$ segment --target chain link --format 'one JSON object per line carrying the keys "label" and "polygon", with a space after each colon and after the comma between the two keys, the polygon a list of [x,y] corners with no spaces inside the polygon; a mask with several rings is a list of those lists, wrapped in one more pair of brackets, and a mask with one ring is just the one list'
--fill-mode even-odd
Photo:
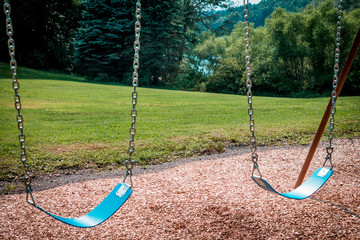
{"label": "chain link", "polygon": [[138,75],[139,63],[140,41],[141,22],[140,24],[141,12],[141,4],[140,0],[138,0],[136,4],[136,9],[135,13],[136,17],[135,28],[135,37],[134,46],[135,54],[134,52],[133,70],[134,70],[132,78],[133,89],[132,96],[132,104],[131,117],[130,138],[128,151],[129,153],[129,159],[125,161],[126,172],[124,180],[129,176],[131,186],[132,188],[132,180],[131,180],[133,165],[134,167],[135,161],[131,158],[135,150],[135,145],[134,145],[136,129],[135,128],[137,113],[136,107],[138,96],[137,88],[138,84],[139,74]]}
{"label": "chain link", "polygon": [[251,56],[249,48],[250,47],[249,26],[248,18],[249,16],[249,12],[248,8],[249,0],[244,0],[244,4],[245,8],[243,13],[245,20],[245,44],[246,66],[246,75],[247,95],[247,99],[249,107],[248,108],[248,114],[250,118],[249,122],[250,128],[250,134],[251,132],[250,138],[251,156],[253,163],[253,168],[252,175],[254,175],[255,169],[259,175],[261,179],[262,175],[259,169],[258,162],[257,146],[256,142],[255,131],[255,122],[253,117],[254,111],[252,106],[253,102],[252,97],[252,88],[251,71],[251,67],[250,62]]}
{"label": "chain link", "polygon": [[[10,16],[11,12],[11,6],[8,0],[4,0],[4,4],[3,6],[6,17],[6,32],[9,37],[8,44],[9,54],[11,59],[10,62],[10,66],[12,77],[12,86],[15,92],[14,100],[15,102],[15,108],[18,112],[16,117],[20,133],[18,139],[20,144],[21,154],[20,158],[23,164],[23,170],[24,174],[23,179],[26,189],[28,202],[30,192],[32,202],[30,203],[35,204],[31,192],[31,186],[32,174],[27,162],[27,155],[25,145],[26,138],[24,132],[24,121],[21,112],[21,100],[18,91],[20,87],[17,76],[17,63],[15,59],[15,43],[12,37],[13,35],[13,28],[12,21]],[[133,69],[134,70],[132,80],[133,87],[132,96],[131,125],[130,129],[129,154],[129,160],[125,161],[126,172],[124,180],[129,176],[131,185],[132,186],[131,176],[133,167],[135,162],[132,160],[132,156],[135,150],[134,143],[136,130],[135,128],[137,113],[136,107],[138,95],[137,89],[138,83],[139,56],[140,48],[140,35],[141,25],[140,21],[141,15],[141,2],[138,0],[136,4],[136,9],[135,13],[136,17],[135,28],[134,54]]]}
{"label": "chain link", "polygon": [[[261,178],[261,173],[259,169],[258,162],[258,158],[256,141],[255,132],[255,125],[253,117],[254,112],[252,106],[252,94],[251,87],[252,89],[251,72],[250,61],[251,55],[249,49],[250,45],[249,30],[249,21],[248,23],[249,12],[248,8],[249,0],[244,0],[244,4],[245,8],[243,13],[245,20],[245,34],[246,74],[247,79],[246,82],[247,88],[248,106],[249,104],[248,112],[250,119],[249,123],[251,135],[250,138],[252,156],[253,166],[252,176],[256,169]],[[332,96],[332,103],[330,120],[329,127],[329,137],[328,139],[329,143],[326,149],[327,155],[324,162],[323,167],[329,161],[331,169],[333,167],[332,160],[332,155],[334,148],[332,145],[332,140],[334,136],[333,132],[335,121],[335,117],[336,108],[335,103],[337,98],[337,94],[336,89],[338,81],[339,75],[339,66],[340,50],[341,30],[342,8],[342,0],[339,0],[337,29],[336,40],[335,59],[333,81],[332,85],[333,87],[331,98]]]}
{"label": "chain link", "polygon": [[332,84],[333,88],[331,96],[331,100],[332,102],[330,119],[329,124],[329,128],[328,147],[327,145],[326,150],[327,156],[325,157],[325,161],[323,165],[324,167],[328,161],[329,163],[331,168],[333,167],[332,160],[332,155],[334,148],[332,145],[332,140],[334,137],[333,128],[334,130],[336,108],[335,103],[336,103],[337,95],[336,88],[338,83],[339,73],[339,68],[340,50],[341,30],[342,8],[342,0],[339,0],[338,10],[338,14],[337,29],[335,45],[336,45],[335,54],[334,72]]}
{"label": "chain link", "polygon": [[12,39],[13,33],[13,28],[12,21],[10,16],[11,12],[11,6],[8,0],[4,0],[4,4],[3,6],[4,12],[6,16],[6,32],[9,38],[8,41],[8,47],[10,58],[11,58],[10,63],[10,68],[12,76],[12,87],[14,91],[15,95],[14,96],[15,108],[17,112],[16,118],[19,132],[18,138],[20,146],[20,159],[23,165],[23,180],[27,194],[27,201],[30,193],[34,205],[34,201],[31,194],[31,186],[32,174],[28,164],[27,163],[27,155],[25,146],[25,142],[26,138],[24,132],[24,121],[23,117],[21,113],[21,107],[22,109],[21,102],[19,92],[20,85],[19,85],[17,73],[17,63],[15,59],[15,43],[13,37]]}

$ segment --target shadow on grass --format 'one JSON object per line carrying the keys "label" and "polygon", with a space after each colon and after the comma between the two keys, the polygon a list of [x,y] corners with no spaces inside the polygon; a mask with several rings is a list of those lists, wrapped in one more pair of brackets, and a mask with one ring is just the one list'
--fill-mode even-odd
{"label": "shadow on grass", "polygon": [[[87,79],[85,76],[81,76],[79,75],[66,73],[62,72],[52,71],[37,70],[25,67],[19,66],[17,71],[19,80],[33,79],[40,80],[56,80],[63,81],[78,82],[95,84],[104,85],[127,86],[131,86],[130,79],[128,84],[114,81],[103,81]],[[0,62],[0,79],[7,79],[5,78],[11,79],[11,74],[8,63]],[[161,89],[166,90],[180,90],[178,89],[164,85],[156,85],[154,86],[140,86],[146,88]]]}
{"label": "shadow on grass", "polygon": [[[86,79],[86,78],[87,77],[73,74],[62,73],[64,72],[49,71],[37,70],[25,67],[19,66],[18,65],[18,70],[17,72],[19,80],[33,79],[42,80],[55,80],[66,81],[79,82],[97,84],[105,85],[109,85],[128,86],[128,85],[117,82],[111,81],[105,82],[93,80]],[[11,74],[8,63],[0,62],[0,78],[4,78],[3,79],[7,78],[11,79]]]}

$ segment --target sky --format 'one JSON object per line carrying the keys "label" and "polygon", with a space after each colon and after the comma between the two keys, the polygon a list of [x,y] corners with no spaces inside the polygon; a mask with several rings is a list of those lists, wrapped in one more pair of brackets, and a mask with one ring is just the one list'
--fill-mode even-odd
{"label": "sky", "polygon": [[[232,0],[233,4],[233,5],[230,6],[234,7],[243,5],[243,0]],[[254,4],[258,4],[261,0],[249,0],[249,3]],[[223,10],[223,8],[221,8],[217,7],[217,8],[214,9],[216,10]]]}
{"label": "sky", "polygon": [[[234,6],[238,6],[243,5],[243,0],[231,0],[234,2]],[[256,4],[260,2],[262,0],[249,0],[249,3],[254,4]]]}

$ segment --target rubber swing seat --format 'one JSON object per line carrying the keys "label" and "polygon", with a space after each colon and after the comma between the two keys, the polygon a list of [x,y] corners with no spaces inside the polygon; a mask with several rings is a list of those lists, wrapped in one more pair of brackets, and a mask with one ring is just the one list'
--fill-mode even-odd
{"label": "rubber swing seat", "polygon": [[129,198],[132,193],[132,189],[125,183],[121,183],[116,186],[108,196],[97,206],[91,211],[85,215],[78,218],[66,218],[55,215],[43,209],[34,203],[35,208],[36,207],[47,214],[56,219],[60,221],[73,226],[78,227],[84,228],[93,227],[103,222],[112,216],[125,202]]}
{"label": "rubber swing seat", "polygon": [[310,197],[312,195],[321,188],[330,177],[333,173],[333,170],[327,167],[323,167],[317,169],[304,183],[295,189],[287,193],[280,193],[278,192],[264,179],[254,176],[251,177],[255,182],[257,185],[264,189],[268,191],[282,196],[287,198],[300,200],[303,199]]}

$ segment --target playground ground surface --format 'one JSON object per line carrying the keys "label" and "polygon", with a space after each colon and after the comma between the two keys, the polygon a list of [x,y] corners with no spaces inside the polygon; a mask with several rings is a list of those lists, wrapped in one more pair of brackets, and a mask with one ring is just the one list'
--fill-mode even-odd
{"label": "playground ground surface", "polygon": [[[360,139],[334,139],[335,150],[333,154],[334,174],[322,188],[310,198],[301,201],[282,198],[259,188],[250,178],[252,166],[248,147],[229,149],[224,153],[177,161],[135,170],[133,193],[126,203],[109,220],[94,228],[82,229],[69,226],[54,220],[25,202],[25,194],[12,194],[0,196],[0,239],[360,239]],[[96,206],[123,178],[119,173],[80,172],[72,175],[53,176],[39,179],[34,182],[34,195],[37,204],[54,213],[66,217],[77,217],[86,213]],[[299,146],[259,147],[259,164],[264,178],[279,191],[289,191],[294,185],[308,150],[308,146]],[[325,154],[324,147],[326,143],[321,143],[308,172],[307,177],[317,168],[322,166]]]}

